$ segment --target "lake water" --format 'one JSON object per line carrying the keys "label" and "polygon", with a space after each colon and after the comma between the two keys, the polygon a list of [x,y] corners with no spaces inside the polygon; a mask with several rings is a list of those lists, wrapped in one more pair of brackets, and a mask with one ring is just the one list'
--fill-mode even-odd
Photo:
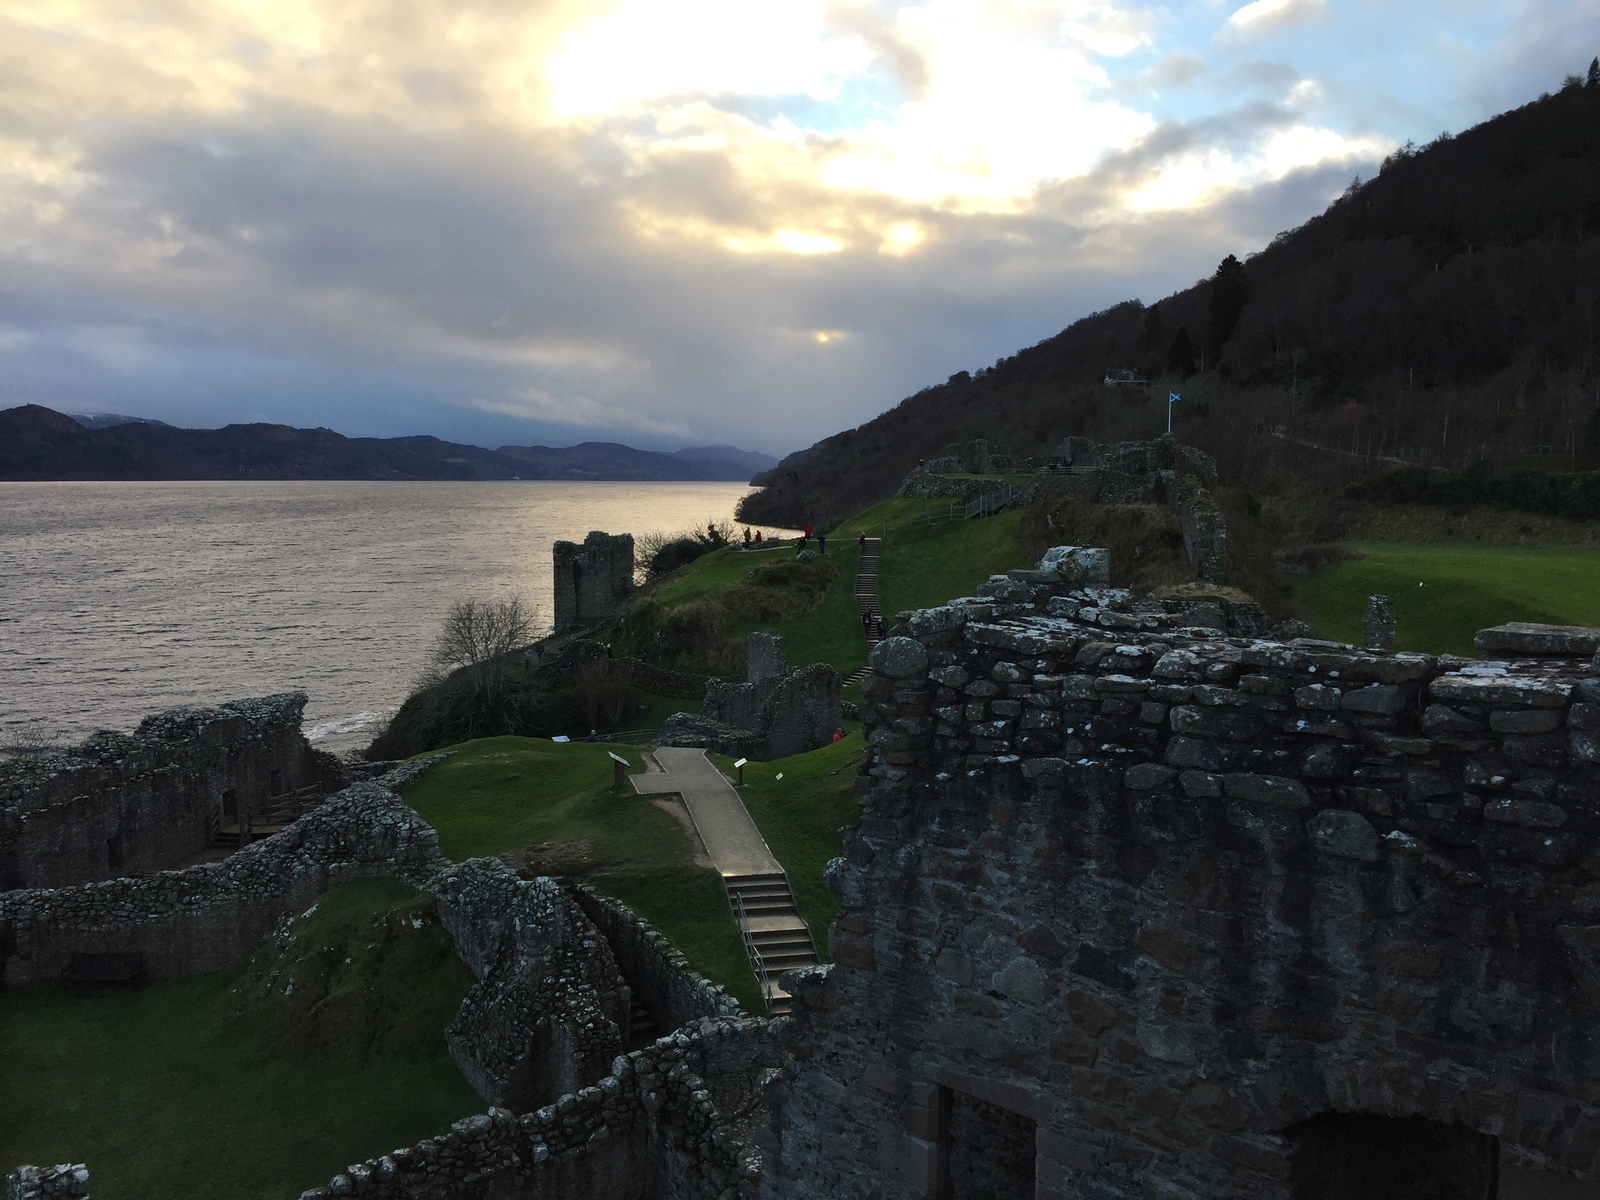
{"label": "lake water", "polygon": [[550,620],[553,540],[581,541],[588,531],[678,530],[730,517],[747,485],[722,483],[166,482],[160,483],[0,483],[0,741],[28,734],[74,741],[96,728],[129,729],[148,713],[185,703],[209,703],[299,688],[310,693],[306,730],[319,745],[337,751],[364,744],[410,690],[448,606],[460,598],[523,595]]}

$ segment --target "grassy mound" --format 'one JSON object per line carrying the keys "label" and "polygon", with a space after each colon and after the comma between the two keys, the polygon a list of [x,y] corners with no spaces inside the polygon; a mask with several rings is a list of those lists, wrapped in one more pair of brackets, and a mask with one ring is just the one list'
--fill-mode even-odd
{"label": "grassy mound", "polygon": [[283,924],[251,959],[235,991],[240,1017],[267,1035],[273,1049],[304,1063],[342,1056],[419,1058],[434,1054],[472,979],[438,920],[433,899],[397,879],[355,882],[329,891],[306,912]]}
{"label": "grassy mound", "polygon": [[1439,653],[1477,655],[1471,639],[1476,630],[1508,621],[1529,621],[1600,626],[1600,555],[1579,548],[1499,547],[1465,544],[1360,543],[1364,557],[1341,562],[1309,575],[1296,585],[1295,596],[1322,635],[1353,643],[1361,640],[1361,621],[1369,594],[1387,594],[1396,620],[1396,648]]}
{"label": "grassy mound", "polygon": [[[239,1200],[278,1200],[325,1182],[345,1165],[416,1141],[483,1107],[446,1054],[442,1029],[471,981],[426,903],[402,885],[363,882],[330,891],[311,918],[294,922],[293,950],[277,957],[268,943],[246,971],[234,970],[152,984],[138,991],[77,996],[56,985],[34,985],[0,997],[0,1164],[86,1162],[102,1200],[183,1200],[225,1196]],[[304,1012],[293,1012],[295,990],[268,998],[264,982],[278,968],[280,985],[295,979],[320,998]],[[309,1034],[284,1033],[290,1019],[310,1023]]]}

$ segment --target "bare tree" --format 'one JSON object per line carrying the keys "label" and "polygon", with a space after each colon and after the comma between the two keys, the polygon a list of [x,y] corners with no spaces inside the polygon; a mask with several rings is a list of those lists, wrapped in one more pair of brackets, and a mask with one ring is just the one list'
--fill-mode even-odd
{"label": "bare tree", "polygon": [[492,600],[470,599],[458,601],[451,606],[425,667],[424,683],[439,683],[457,671],[466,671],[474,690],[488,692],[498,691],[503,681],[506,656],[530,641],[538,621],[537,611],[519,596]]}

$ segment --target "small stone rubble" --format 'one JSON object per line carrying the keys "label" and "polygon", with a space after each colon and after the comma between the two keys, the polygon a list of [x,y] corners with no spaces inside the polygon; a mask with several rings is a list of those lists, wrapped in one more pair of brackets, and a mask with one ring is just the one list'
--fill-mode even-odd
{"label": "small stone rubble", "polygon": [[224,801],[258,807],[275,795],[314,785],[335,791],[346,782],[339,762],[311,749],[300,729],[306,693],[291,693],[233,701],[217,707],[182,707],[147,717],[131,735],[99,730],[75,748],[0,765],[0,889],[56,887],[174,866],[207,848],[212,823]]}
{"label": "small stone rubble", "polygon": [[81,1164],[62,1164],[51,1167],[22,1166],[9,1175],[7,1181],[6,1200],[89,1200],[89,1178],[87,1169]]}
{"label": "small stone rubble", "polygon": [[1315,639],[1247,637],[1058,568],[1085,555],[1073,550],[979,588],[981,595],[915,613],[874,652],[862,710],[871,757],[859,780],[865,811],[826,876],[843,909],[829,939],[837,966],[790,975],[793,1066],[773,1083],[762,1197],[938,1197],[958,1178],[988,1178],[990,1195],[1082,1198],[1182,1196],[1293,1200],[1314,1161],[1376,1153],[1336,1122],[1341,1113],[1436,1122],[1465,1171],[1493,1172],[1493,1142],[1511,1160],[1594,1178],[1600,1164],[1600,740],[1600,682],[1583,633],[1521,630],[1501,661],[1373,652]]}

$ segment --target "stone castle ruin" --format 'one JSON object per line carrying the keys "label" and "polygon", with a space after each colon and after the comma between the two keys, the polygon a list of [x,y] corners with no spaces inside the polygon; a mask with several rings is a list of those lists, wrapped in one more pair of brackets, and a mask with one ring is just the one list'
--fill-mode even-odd
{"label": "stone castle ruin", "polygon": [[[810,1200],[1125,1200],[1178,1197],[1254,1200],[1455,1200],[1583,1194],[1530,1187],[1596,1184],[1600,1165],[1600,631],[1511,624],[1481,633],[1482,660],[1371,650],[1268,631],[1249,605],[1163,605],[1105,585],[1105,551],[1065,547],[948,605],[915,613],[874,651],[861,705],[870,754],[857,779],[864,810],[825,877],[842,908],[829,937],[835,964],[786,974],[792,1017],[751,1019],[627,910],[584,889],[519,878],[499,860],[443,861],[433,831],[393,793],[428,762],[343,790],[283,831],[214,864],[70,887],[0,892],[0,956],[8,985],[57,976],[74,951],[142,951],[157,976],[226,966],[334,881],[388,872],[429,890],[476,983],[447,1032],[450,1050],[489,1108],[414,1146],[349,1166],[301,1200],[359,1196],[396,1200]],[[15,1172],[11,1197],[87,1196],[87,1175],[75,1165]],[[638,998],[670,1034],[644,1044],[630,1024]],[[750,656],[758,687],[785,678],[766,645]]]}
{"label": "stone castle ruin", "polygon": [[180,708],[146,718],[131,735],[99,731],[73,749],[0,765],[0,890],[28,887],[57,887],[173,867],[206,851],[223,828],[232,826],[235,839],[270,820],[276,810],[342,786],[343,770],[333,757],[312,750],[300,729],[307,694],[296,692],[218,706]]}
{"label": "stone castle ruin", "polygon": [[764,762],[828,745],[839,728],[842,684],[839,674],[824,663],[795,669],[788,666],[779,635],[753,631],[747,638],[747,678],[743,683],[708,679],[701,713],[677,713],[667,719],[656,738],[659,745],[704,747],[725,754]]}
{"label": "stone castle ruin", "polygon": [[773,1089],[761,1197],[1230,1197],[1293,1200],[1369,1197],[1488,1197],[1529,1168],[1596,1179],[1600,1153],[1600,668],[1598,631],[1507,626],[1482,636],[1492,661],[1368,652],[1310,638],[1278,642],[1185,625],[1181,615],[1144,610],[1125,592],[1012,572],[1021,588],[918,613],[876,652],[863,710],[872,757],[862,777],[864,812],[827,877],[843,908],[829,939],[837,965],[789,978],[797,1002],[786,1046],[795,1062]]}
{"label": "stone castle ruin", "polygon": [[555,633],[563,633],[580,621],[603,620],[616,615],[632,595],[635,585],[634,541],[631,534],[614,535],[592,530],[581,544],[565,541],[555,541],[552,549],[554,573],[553,614]]}
{"label": "stone castle ruin", "polygon": [[922,463],[908,474],[898,494],[921,498],[953,496],[972,502],[995,485],[981,479],[948,479],[944,475],[1027,473],[1030,480],[1010,491],[1007,503],[1028,501],[1046,489],[1082,495],[1098,504],[1161,504],[1173,508],[1179,518],[1186,554],[1197,576],[1211,583],[1225,582],[1227,573],[1226,522],[1212,495],[1218,477],[1214,458],[1197,449],[1179,443],[1169,436],[1152,440],[1101,444],[1082,437],[1067,437],[1053,454],[1019,459],[1002,455],[986,439],[950,446],[947,456]]}

